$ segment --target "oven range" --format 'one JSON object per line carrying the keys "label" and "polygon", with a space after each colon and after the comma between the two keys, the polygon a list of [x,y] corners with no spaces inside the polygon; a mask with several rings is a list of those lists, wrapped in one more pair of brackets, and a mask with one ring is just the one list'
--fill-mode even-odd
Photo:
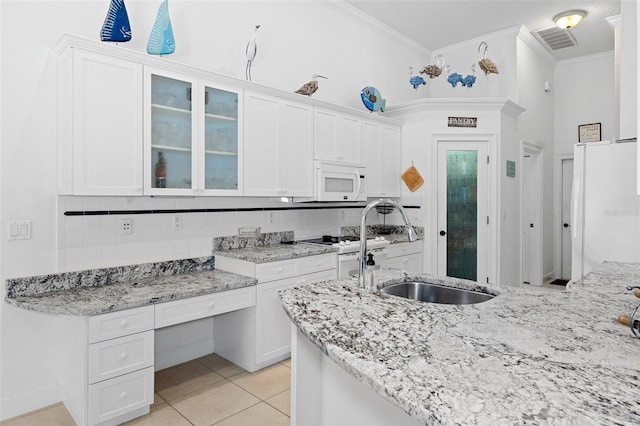
{"label": "oven range", "polygon": [[[327,235],[317,238],[301,240],[297,242],[315,244],[330,245],[337,249],[338,257],[338,277],[342,277],[357,276],[359,267],[359,253],[360,247],[359,240],[352,240],[347,237],[341,236],[330,236]],[[386,247],[391,243],[383,237],[376,237],[376,239],[367,239],[367,251],[373,253],[376,264],[376,268],[379,268],[385,264],[387,258]]]}

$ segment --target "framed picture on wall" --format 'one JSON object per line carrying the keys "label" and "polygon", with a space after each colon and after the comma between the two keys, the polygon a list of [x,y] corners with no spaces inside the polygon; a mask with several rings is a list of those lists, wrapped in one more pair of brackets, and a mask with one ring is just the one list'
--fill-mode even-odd
{"label": "framed picture on wall", "polygon": [[601,141],[601,123],[592,123],[588,124],[578,125],[578,143],[590,142],[594,142]]}

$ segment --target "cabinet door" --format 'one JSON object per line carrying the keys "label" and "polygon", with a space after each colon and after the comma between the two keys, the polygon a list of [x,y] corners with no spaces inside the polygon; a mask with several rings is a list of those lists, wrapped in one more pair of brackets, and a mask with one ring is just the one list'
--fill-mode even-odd
{"label": "cabinet door", "polygon": [[198,162],[196,155],[198,147],[197,141],[198,129],[197,117],[200,94],[195,80],[181,75],[148,68],[145,73],[145,163],[145,193],[151,195],[194,195],[197,191]]}
{"label": "cabinet door", "polygon": [[257,340],[256,351],[256,364],[274,361],[285,358],[290,352],[291,338],[290,332],[291,328],[291,322],[282,307],[278,293],[281,290],[324,280],[336,279],[336,269],[331,269],[286,279],[264,283],[259,283],[257,287],[256,316],[257,329],[256,336]]}
{"label": "cabinet door", "polygon": [[104,55],[94,54],[74,48],[66,61],[61,61],[59,95],[60,93],[61,120],[59,140],[60,150],[60,193],[78,195],[142,195],[142,90],[143,72],[142,65]]}
{"label": "cabinet door", "polygon": [[341,162],[362,165],[361,138],[361,120],[357,117],[322,109],[316,108],[314,112],[314,158],[317,160],[323,160],[335,162]]}
{"label": "cabinet door", "polygon": [[243,166],[242,155],[243,150],[242,123],[242,95],[240,91],[232,88],[225,88],[209,83],[201,86],[200,94],[201,109],[205,112],[200,117],[201,121],[200,126],[204,147],[203,152],[199,155],[201,172],[199,185],[205,195],[242,195],[242,170]]}
{"label": "cabinet door", "polygon": [[245,143],[244,150],[245,172],[245,196],[270,196],[277,195],[280,185],[280,150],[279,146],[280,132],[280,99],[251,93],[245,93]]}
{"label": "cabinet door", "polygon": [[396,127],[383,125],[380,129],[379,150],[379,192],[378,196],[385,197],[399,197],[401,194],[400,184],[401,176],[401,169],[400,165],[401,157],[400,132],[400,128]]}
{"label": "cabinet door", "polygon": [[362,125],[362,140],[366,169],[367,195],[370,197],[399,197],[401,192],[400,187],[400,127],[377,123],[369,121],[364,121]]}
{"label": "cabinet door", "polygon": [[314,175],[313,162],[313,107],[288,101],[283,101],[281,111],[282,111],[281,156],[280,170],[282,174],[281,195],[302,197],[301,196],[313,196],[313,179]]}
{"label": "cabinet door", "polygon": [[387,259],[383,268],[397,269],[403,272],[411,272],[422,273],[421,263],[421,254],[411,254],[405,256],[390,258]]}
{"label": "cabinet door", "polygon": [[362,125],[362,140],[364,164],[366,168],[365,173],[366,188],[368,197],[376,197],[380,196],[381,155],[379,139],[380,139],[379,125],[365,120]]}

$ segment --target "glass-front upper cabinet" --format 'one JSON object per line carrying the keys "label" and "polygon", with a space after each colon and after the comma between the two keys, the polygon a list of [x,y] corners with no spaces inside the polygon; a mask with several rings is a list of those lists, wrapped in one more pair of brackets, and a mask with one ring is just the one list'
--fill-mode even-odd
{"label": "glass-front upper cabinet", "polygon": [[242,98],[237,91],[204,85],[203,91],[204,97],[204,121],[202,127],[204,131],[204,154],[202,158],[203,181],[202,183],[205,193],[217,193],[239,191],[241,187],[241,164],[239,160],[239,153],[241,153],[241,127],[239,123],[239,111],[242,111],[239,104]]}
{"label": "glass-front upper cabinet", "polygon": [[241,175],[241,136],[239,118],[241,109],[239,91],[215,86],[186,76],[158,70],[147,70],[145,77],[146,94],[145,99],[145,193],[151,195],[242,195]]}

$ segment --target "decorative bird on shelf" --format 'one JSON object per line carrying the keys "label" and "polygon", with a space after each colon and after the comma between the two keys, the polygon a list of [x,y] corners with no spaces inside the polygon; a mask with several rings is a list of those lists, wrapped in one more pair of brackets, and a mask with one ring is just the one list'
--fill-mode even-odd
{"label": "decorative bird on shelf", "polygon": [[246,65],[245,75],[247,80],[251,82],[251,69],[252,63],[257,53],[257,48],[256,39],[257,31],[260,27],[260,25],[256,25],[251,39],[247,44],[246,49],[247,64]]}
{"label": "decorative bird on shelf", "polygon": [[413,75],[414,68],[413,67],[409,67],[409,75],[410,79],[409,81],[413,88],[416,89],[421,85],[425,85],[427,84],[425,80],[422,77]]}
{"label": "decorative bird on shelf", "polygon": [[306,83],[298,89],[295,93],[310,96],[317,91],[318,87],[318,83],[317,78],[321,78],[328,79],[328,78],[320,75],[314,74],[312,76],[312,80]]}

